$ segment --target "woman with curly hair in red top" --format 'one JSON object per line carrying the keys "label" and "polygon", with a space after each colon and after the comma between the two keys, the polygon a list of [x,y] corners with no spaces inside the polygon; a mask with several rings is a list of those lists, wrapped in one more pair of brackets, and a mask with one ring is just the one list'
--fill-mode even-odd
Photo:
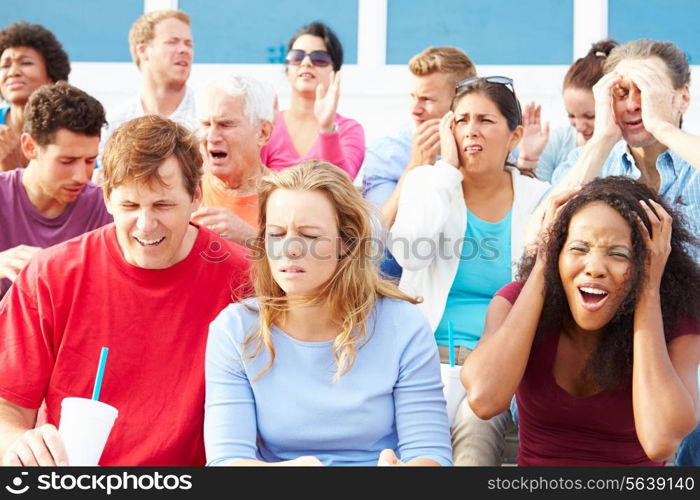
{"label": "woman with curly hair in red top", "polygon": [[655,193],[641,183],[621,176],[593,180],[566,202],[566,194],[551,201],[542,226],[546,228],[539,250],[522,263],[520,275],[524,281],[512,283],[500,290],[490,305],[482,339],[463,367],[462,380],[468,391],[470,404],[479,417],[487,418],[506,409],[515,392],[520,416],[519,465],[659,465],[672,455],[685,435],[696,426],[698,411],[697,369],[700,358],[700,268],[690,254],[699,247],[697,239],[687,230],[681,218]]}

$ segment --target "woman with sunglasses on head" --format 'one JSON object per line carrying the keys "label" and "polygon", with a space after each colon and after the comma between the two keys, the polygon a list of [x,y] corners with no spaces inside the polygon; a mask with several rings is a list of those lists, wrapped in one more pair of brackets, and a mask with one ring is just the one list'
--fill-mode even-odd
{"label": "woman with sunglasses on head", "polygon": [[28,161],[21,152],[20,139],[24,124],[24,108],[32,93],[40,86],[68,79],[70,68],[68,56],[52,32],[40,25],[18,22],[10,25],[0,31],[0,97],[9,104],[0,108],[0,170],[11,170],[27,166]]}
{"label": "woman with sunglasses on head", "polygon": [[700,359],[700,268],[689,253],[700,244],[677,213],[657,194],[640,182],[620,176],[594,179],[571,198],[571,192],[561,193],[548,203],[538,250],[524,260],[520,273],[522,281],[511,283],[499,291],[489,307],[483,338],[462,369],[462,380],[468,389],[470,405],[483,419],[500,412],[517,396],[520,431],[519,465],[545,466],[578,465],[659,465],[673,454],[684,436],[694,428],[699,410],[697,372]]}
{"label": "woman with sunglasses on head", "polygon": [[[507,158],[522,136],[521,113],[511,79],[504,77],[470,78],[459,83],[450,111],[441,119],[440,130],[442,159],[435,164],[418,167],[407,174],[400,198],[396,219],[390,233],[390,250],[403,269],[400,288],[410,295],[422,296],[421,308],[433,329],[443,362],[449,358],[449,331],[454,330],[456,364],[461,364],[480,338],[488,305],[493,295],[510,280],[522,253],[526,221],[550,185],[522,174],[507,163]],[[478,420],[465,401],[459,407],[452,432],[455,465],[500,465],[504,442],[504,432],[511,419],[507,410],[489,421]]]}
{"label": "woman with sunglasses on head", "polygon": [[523,119],[524,133],[519,146],[517,165],[521,171],[535,174],[540,179],[550,182],[555,169],[566,160],[569,153],[576,148],[585,145],[593,135],[595,115],[595,103],[592,88],[604,74],[603,69],[607,56],[618,43],[613,40],[608,39],[594,43],[586,56],[578,59],[571,65],[564,78],[562,95],[570,126],[557,128],[550,135],[548,124],[541,122],[541,107],[533,102],[525,106]]}
{"label": "woman with sunglasses on head", "polygon": [[368,206],[343,170],[327,163],[313,160],[264,177],[259,185],[260,229],[254,246],[253,275],[255,298],[226,308],[211,324],[206,355],[206,402],[204,431],[208,465],[451,465],[449,427],[441,386],[439,362],[428,324],[415,305],[416,300],[400,292],[394,284],[381,279],[372,261],[371,222]]}
{"label": "woman with sunglasses on head", "polygon": [[340,70],[343,60],[343,49],[335,33],[323,23],[314,22],[301,28],[289,41],[285,70],[291,86],[291,99],[290,108],[278,114],[271,139],[261,152],[262,160],[270,169],[278,170],[291,166],[307,159],[319,159],[338,166],[354,179],[364,159],[365,149],[364,130],[358,122],[342,116],[336,112],[340,91]]}

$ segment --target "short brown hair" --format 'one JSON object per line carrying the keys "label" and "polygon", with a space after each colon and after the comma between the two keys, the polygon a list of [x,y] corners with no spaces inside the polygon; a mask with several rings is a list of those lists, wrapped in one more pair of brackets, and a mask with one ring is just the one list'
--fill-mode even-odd
{"label": "short brown hair", "polygon": [[412,74],[416,76],[426,76],[436,72],[442,72],[453,76],[454,84],[464,79],[476,76],[476,69],[470,58],[461,50],[454,47],[446,46],[444,47],[428,47],[420,53],[411,58],[409,62],[409,68]]}
{"label": "short brown hair", "polygon": [[104,109],[100,102],[85,92],[65,82],[61,81],[55,84],[43,85],[31,95],[25,108],[23,131],[31,136],[39,146],[45,146],[52,143],[57,130],[64,128],[70,131],[92,137],[99,137],[103,126],[106,122]]}
{"label": "short brown hair", "polygon": [[146,13],[134,22],[129,32],[129,44],[132,57],[138,68],[140,68],[140,60],[137,50],[138,45],[144,43],[148,43],[154,39],[155,33],[155,26],[161,21],[165,19],[174,18],[190,25],[190,18],[185,12],[178,10],[165,9],[163,10],[158,10]]}
{"label": "short brown hair", "polygon": [[182,126],[166,118],[155,115],[147,115],[132,120],[119,127],[112,135],[106,145],[103,157],[104,181],[103,186],[105,197],[109,197],[113,189],[129,181],[150,184],[156,182],[165,185],[157,170],[166,159],[173,155],[176,157],[180,166],[186,191],[193,197],[201,178],[203,161],[194,135]]}

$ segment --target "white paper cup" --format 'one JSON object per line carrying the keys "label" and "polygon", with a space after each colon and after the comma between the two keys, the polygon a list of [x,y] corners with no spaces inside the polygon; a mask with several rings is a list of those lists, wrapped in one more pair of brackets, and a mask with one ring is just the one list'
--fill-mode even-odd
{"label": "white paper cup", "polygon": [[61,416],[58,430],[66,449],[69,466],[97,466],[103,450],[119,411],[112,406],[102,402],[84,398],[68,397],[61,402]]}
{"label": "white paper cup", "polygon": [[466,396],[466,391],[460,379],[461,366],[450,366],[449,364],[441,363],[441,375],[444,386],[443,388],[444,396],[446,401],[447,411],[450,427],[453,425],[458,407]]}

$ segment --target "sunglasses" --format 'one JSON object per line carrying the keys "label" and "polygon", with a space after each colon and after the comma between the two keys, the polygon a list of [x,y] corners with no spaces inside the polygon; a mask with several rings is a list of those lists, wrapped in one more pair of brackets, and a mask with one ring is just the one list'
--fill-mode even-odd
{"label": "sunglasses", "polygon": [[457,83],[455,87],[456,91],[463,87],[468,86],[480,80],[486,81],[486,82],[504,85],[512,93],[517,105],[520,121],[522,124],[522,111],[514,89],[513,79],[503,76],[496,76],[480,77],[476,76],[465,79]]}
{"label": "sunglasses", "polygon": [[331,56],[328,52],[321,50],[316,50],[308,53],[299,49],[292,49],[287,53],[285,60],[287,64],[295,66],[300,65],[307,55],[312,63],[312,65],[321,68],[329,66],[332,62]]}

